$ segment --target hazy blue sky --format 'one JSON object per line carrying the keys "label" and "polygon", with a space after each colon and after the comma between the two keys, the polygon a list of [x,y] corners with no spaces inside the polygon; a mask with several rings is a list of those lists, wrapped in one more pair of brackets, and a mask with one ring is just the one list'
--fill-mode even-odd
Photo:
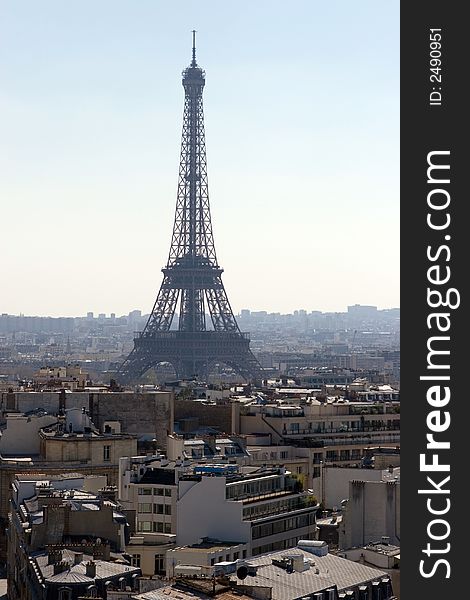
{"label": "hazy blue sky", "polygon": [[0,312],[48,315],[78,315],[89,311],[124,314],[133,309],[150,310],[161,282],[161,269],[167,259],[174,214],[183,104],[181,70],[190,63],[191,29],[197,29],[198,63],[206,70],[205,117],[211,206],[216,247],[228,294],[235,312],[243,308],[287,312],[300,308],[311,310],[343,310],[351,303],[375,304],[385,308],[399,305],[399,0],[259,1],[67,0],[4,0],[0,5],[0,197],[1,207]]}

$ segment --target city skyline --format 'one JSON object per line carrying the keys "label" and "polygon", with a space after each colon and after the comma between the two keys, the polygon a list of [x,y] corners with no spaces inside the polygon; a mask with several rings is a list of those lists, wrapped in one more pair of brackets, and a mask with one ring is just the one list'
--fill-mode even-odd
{"label": "city skyline", "polygon": [[[147,312],[139,308],[133,308],[120,314],[112,310],[102,311],[88,310],[82,314],[36,314],[14,313],[0,313],[2,315],[25,317],[52,318],[84,318],[93,313],[93,318],[97,318],[102,314],[107,318],[114,314],[116,318],[125,317],[136,311],[140,312],[142,316],[148,316],[150,311]],[[255,314],[260,313],[266,313],[269,315],[278,315],[285,316],[290,314],[292,315],[304,311],[308,314],[318,313],[319,312],[323,314],[348,313],[348,305],[342,310],[331,311],[312,308],[308,309],[299,307],[290,312],[274,311],[269,311],[261,308],[256,310],[246,307],[242,307],[236,314],[237,318],[245,311]],[[350,306],[373,307],[380,311],[400,310],[400,306],[392,306],[378,307],[374,305],[367,304],[361,305],[356,303]]]}
{"label": "city skyline", "polygon": [[[12,224],[2,233],[9,255],[0,272],[5,284],[0,313],[58,316],[105,312],[104,307],[114,305],[116,314],[128,314],[128,306],[140,306],[143,314],[149,314],[161,280],[160,270],[166,262],[174,211],[183,98],[179,77],[190,56],[190,29],[198,29],[198,58],[208,77],[205,98],[210,197],[216,244],[227,290],[235,312],[245,308],[286,313],[314,304],[328,313],[355,303],[392,307],[399,305],[398,257],[398,6],[378,6],[370,1],[354,7],[336,1],[332,10],[317,3],[296,2],[303,19],[278,1],[250,6],[250,19],[244,23],[238,14],[213,2],[189,7],[185,14],[161,3],[102,2],[98,7],[87,1],[73,7],[54,2],[19,7],[8,1],[2,6],[3,36],[0,67],[4,75],[0,152],[5,222]],[[324,27],[312,30],[320,17]]]}

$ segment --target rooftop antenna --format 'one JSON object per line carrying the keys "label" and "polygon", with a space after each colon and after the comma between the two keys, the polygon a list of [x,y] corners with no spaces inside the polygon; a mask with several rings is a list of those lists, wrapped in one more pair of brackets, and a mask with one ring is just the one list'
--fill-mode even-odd
{"label": "rooftop antenna", "polygon": [[196,30],[192,30],[193,45],[192,46],[192,58],[191,67],[195,67],[197,66],[196,59],[196,47],[195,43],[196,37]]}

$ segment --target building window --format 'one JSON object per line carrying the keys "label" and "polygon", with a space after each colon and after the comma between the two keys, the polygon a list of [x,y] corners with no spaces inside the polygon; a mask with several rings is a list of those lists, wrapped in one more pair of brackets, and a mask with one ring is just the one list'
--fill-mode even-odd
{"label": "building window", "polygon": [[161,522],[153,522],[153,529],[154,531],[159,533],[163,533],[163,523]]}
{"label": "building window", "polygon": [[152,504],[150,503],[139,503],[138,506],[138,512],[141,513],[152,513]]}
{"label": "building window", "polygon": [[171,515],[171,505],[167,504],[169,505],[165,505],[164,511],[165,515]]}
{"label": "building window", "polygon": [[212,567],[215,563],[215,558],[211,558],[211,561],[210,562]]}
{"label": "building window", "polygon": [[302,467],[300,466],[298,467],[296,467],[297,474],[302,474]]}
{"label": "building window", "polygon": [[165,559],[163,554],[156,554],[155,557],[154,573],[157,575],[164,575],[165,573]]}
{"label": "building window", "polygon": [[141,564],[141,555],[139,554],[133,554],[131,557],[131,563],[133,567],[137,567],[140,568]]}
{"label": "building window", "polygon": [[161,496],[165,495],[164,494],[164,489],[162,488],[154,488],[153,493],[154,491],[154,495]]}
{"label": "building window", "polygon": [[245,559],[246,559],[247,555],[247,550],[245,550],[247,549],[243,550],[242,554],[242,558]]}
{"label": "building window", "polygon": [[164,490],[165,494],[165,496],[170,497],[171,497],[171,493],[172,493],[171,489],[168,488]]}
{"label": "building window", "polygon": [[141,532],[151,532],[152,530],[152,522],[148,521],[138,521],[138,531]]}
{"label": "building window", "polygon": [[288,451],[281,451],[280,454],[280,458],[283,459],[287,459],[288,457]]}
{"label": "building window", "polygon": [[165,529],[165,533],[170,534],[171,532],[171,523],[165,523],[164,528]]}
{"label": "building window", "polygon": [[109,462],[110,460],[111,447],[110,445],[107,445],[103,446],[103,458],[104,462]]}
{"label": "building window", "polygon": [[152,489],[150,488],[145,488],[139,487],[138,490],[138,494],[141,495],[152,495]]}
{"label": "building window", "polygon": [[71,588],[59,588],[58,596],[59,600],[71,600],[72,598],[72,592]]}
{"label": "building window", "polygon": [[239,558],[239,552],[234,552],[234,555],[233,556],[234,560],[238,560]]}
{"label": "building window", "polygon": [[164,505],[162,504],[154,504],[154,513],[159,514],[164,514]]}

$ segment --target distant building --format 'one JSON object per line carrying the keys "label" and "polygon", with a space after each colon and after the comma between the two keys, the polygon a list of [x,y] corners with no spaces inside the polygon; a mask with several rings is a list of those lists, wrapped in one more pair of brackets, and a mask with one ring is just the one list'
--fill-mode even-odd
{"label": "distant building", "polygon": [[68,366],[56,367],[43,367],[41,368],[33,374],[33,385],[40,386],[47,386],[50,388],[68,389],[74,391],[79,390],[83,390],[89,381],[90,377],[87,373],[83,372],[80,366],[66,365]]}
{"label": "distant building", "polygon": [[190,437],[189,439],[182,436],[173,434],[167,437],[167,446],[166,456],[170,461],[180,459],[184,460],[188,459],[197,461],[203,459],[210,461],[219,460],[228,460],[242,464],[247,464],[251,463],[250,456],[241,440],[234,437],[210,435]]}
{"label": "distant building", "polygon": [[291,445],[309,449],[310,463],[313,467],[312,479],[319,478],[323,465],[360,465],[366,450],[369,446],[395,448],[400,446],[400,402],[350,402],[345,400],[325,397],[322,402],[315,399],[303,400],[287,398],[281,401],[270,401],[246,400],[232,403],[232,432],[238,436],[247,436],[248,444],[259,445]]}
{"label": "distant building", "polygon": [[377,306],[369,305],[365,305],[355,304],[347,307],[348,316],[364,318],[374,318],[377,314]]}

